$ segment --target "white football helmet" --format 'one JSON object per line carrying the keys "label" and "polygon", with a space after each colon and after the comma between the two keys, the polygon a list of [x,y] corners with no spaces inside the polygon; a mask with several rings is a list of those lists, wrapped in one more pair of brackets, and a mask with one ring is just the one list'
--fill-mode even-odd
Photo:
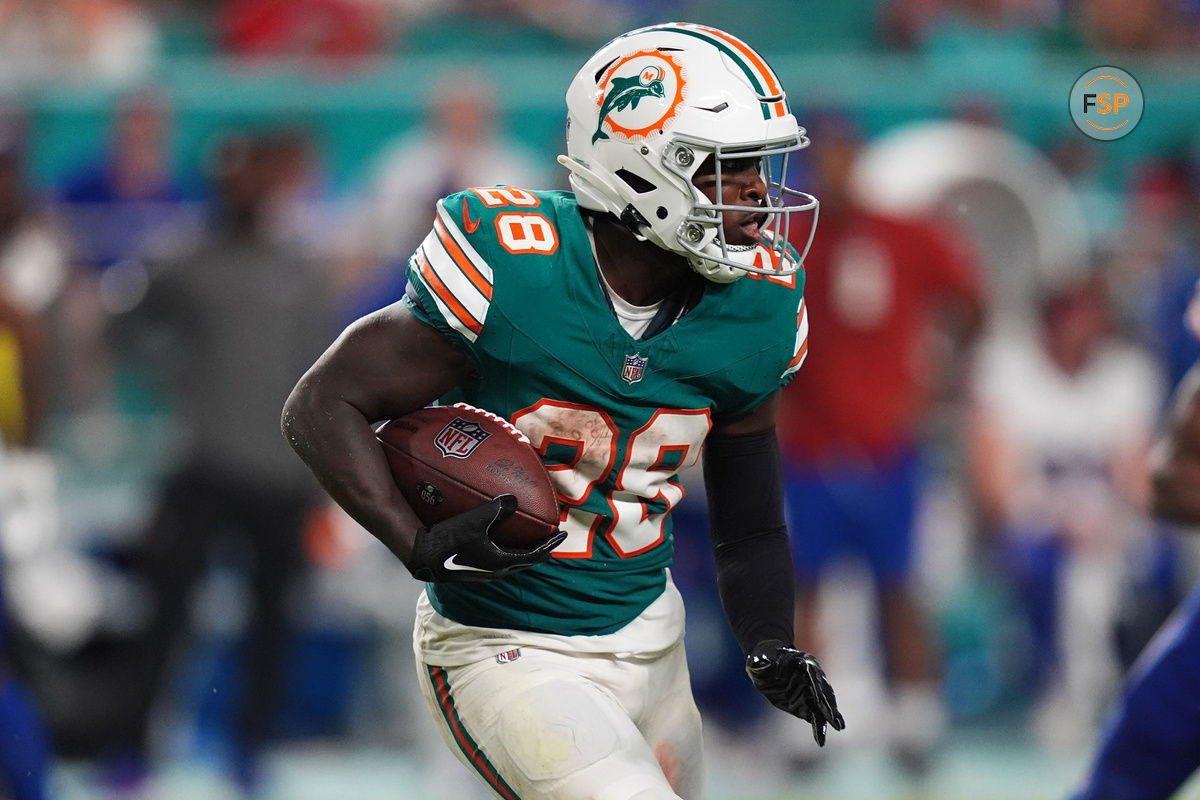
{"label": "white football helmet", "polygon": [[[567,155],[557,158],[570,172],[570,183],[582,207],[616,215],[641,238],[686,257],[693,269],[714,282],[730,282],[750,272],[782,276],[799,272],[815,231],[818,202],[812,195],[785,186],[788,155],[807,146],[810,141],[791,113],[781,83],[763,59],[749,46],[723,31],[691,23],[669,23],[642,28],[618,37],[593,54],[572,81],[566,95],[568,111]],[[722,224],[722,211],[746,211],[746,207],[712,202],[691,183],[694,175],[710,156],[716,168],[717,196],[720,200],[723,163],[761,157],[761,174],[768,190],[760,210],[765,214],[758,245],[728,244]],[[797,254],[787,241],[792,213],[813,212],[804,251]]]}

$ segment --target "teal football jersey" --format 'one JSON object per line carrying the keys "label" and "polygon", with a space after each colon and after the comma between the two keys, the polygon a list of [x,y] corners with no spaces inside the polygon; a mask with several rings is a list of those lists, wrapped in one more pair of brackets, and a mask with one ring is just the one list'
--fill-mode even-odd
{"label": "teal football jersey", "polygon": [[728,284],[708,283],[696,305],[666,330],[645,340],[634,339],[622,328],[605,297],[585,222],[571,192],[530,192],[513,186],[471,189],[438,202],[434,227],[408,263],[410,304],[421,318],[464,348],[476,367],[476,376],[455,398],[509,419],[538,449],[558,489],[567,537],[549,561],[496,582],[428,584],[429,599],[440,613],[461,623],[573,635],[610,633],[632,620],[663,591],[672,553],[671,509],[684,496],[676,473],[696,463],[713,422],[751,411],[785,383],[805,359],[808,324],[803,302],[803,273],[776,278],[751,275]]}

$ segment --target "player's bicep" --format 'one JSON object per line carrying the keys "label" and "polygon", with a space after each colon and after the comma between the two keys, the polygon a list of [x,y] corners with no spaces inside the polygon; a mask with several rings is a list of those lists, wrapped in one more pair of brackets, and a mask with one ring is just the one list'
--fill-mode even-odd
{"label": "player's bicep", "polygon": [[431,326],[421,321],[402,300],[353,322],[317,361],[304,379],[336,388],[339,400],[355,407],[367,420],[376,421],[392,418],[423,407],[465,381],[472,374],[473,366],[464,351]]}

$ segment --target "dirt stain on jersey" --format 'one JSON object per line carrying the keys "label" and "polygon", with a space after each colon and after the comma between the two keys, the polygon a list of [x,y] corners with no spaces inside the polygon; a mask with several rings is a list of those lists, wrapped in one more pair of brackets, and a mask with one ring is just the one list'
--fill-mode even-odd
{"label": "dirt stain on jersey", "polygon": [[545,435],[552,438],[574,443],[582,443],[579,465],[602,468],[608,461],[612,449],[613,432],[606,420],[594,410],[586,409],[579,410],[560,408],[540,421],[546,426]]}

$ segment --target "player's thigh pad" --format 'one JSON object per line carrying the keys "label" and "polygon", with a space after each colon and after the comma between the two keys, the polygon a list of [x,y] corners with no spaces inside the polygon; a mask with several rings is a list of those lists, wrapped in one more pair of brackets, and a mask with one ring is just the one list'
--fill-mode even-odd
{"label": "player's thigh pad", "polygon": [[508,800],[542,798],[565,800],[677,800],[655,754],[614,694],[572,667],[570,657],[523,647],[521,659],[501,664],[491,659],[460,667],[434,667],[422,665],[423,691],[445,739],[461,760],[499,796]]}
{"label": "player's thigh pad", "polygon": [[654,753],[657,761],[677,794],[689,800],[703,797],[703,749],[701,717],[692,693],[684,646],[682,642],[660,658],[644,684],[618,688],[624,707],[637,709],[635,720]]}

